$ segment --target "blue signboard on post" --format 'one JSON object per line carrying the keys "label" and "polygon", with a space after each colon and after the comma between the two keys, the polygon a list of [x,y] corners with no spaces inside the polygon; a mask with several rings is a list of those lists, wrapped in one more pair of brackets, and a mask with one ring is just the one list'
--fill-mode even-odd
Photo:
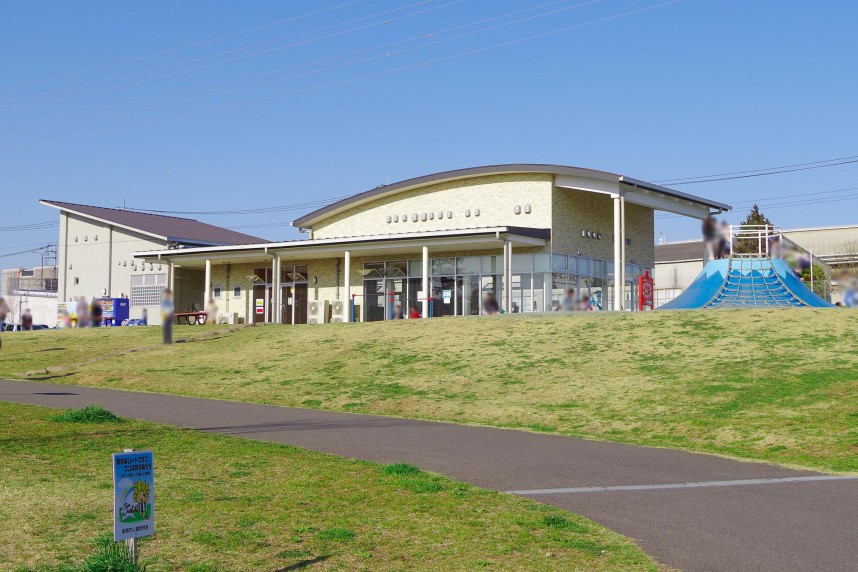
{"label": "blue signboard on post", "polygon": [[113,453],[114,497],[114,540],[118,541],[137,538],[154,534],[155,500],[153,457],[152,451],[133,451],[135,452]]}

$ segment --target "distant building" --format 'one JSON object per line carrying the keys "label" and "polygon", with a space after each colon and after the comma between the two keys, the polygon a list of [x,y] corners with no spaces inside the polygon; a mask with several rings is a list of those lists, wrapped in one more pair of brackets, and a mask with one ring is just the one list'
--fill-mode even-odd
{"label": "distant building", "polygon": [[2,284],[0,284],[0,294],[8,301],[11,311],[8,322],[20,324],[20,316],[23,311],[30,309],[35,324],[42,324],[52,327],[56,325],[57,319],[57,276],[58,268],[53,266],[47,266],[27,269],[19,268],[2,270]]}
{"label": "distant building", "polygon": [[[157,311],[163,289],[168,283],[168,265],[155,262],[146,263],[133,257],[132,253],[142,250],[222,246],[263,243],[263,239],[191,219],[48,200],[41,200],[41,204],[58,209],[60,213],[58,252],[57,300],[61,302],[74,302],[82,296],[89,300],[94,297],[130,298],[130,313],[132,318],[139,318],[144,307],[148,309],[150,322],[157,323],[160,318]],[[177,299],[177,307],[183,309],[193,303],[197,308],[204,308],[203,296],[184,288],[184,296]],[[203,277],[198,270],[176,268],[176,282],[184,280],[195,283]]]}
{"label": "distant building", "polygon": [[576,306],[607,310],[636,309],[637,277],[654,266],[654,211],[665,211],[699,219],[731,207],[711,200],[614,173],[562,165],[512,164],[468,168],[422,176],[370,189],[307,214],[291,223],[308,235],[308,239],[272,243],[140,251],[133,256],[142,265],[168,264],[187,272],[194,268],[197,278],[175,283],[179,297],[206,298],[211,295],[227,321],[290,323],[387,320],[410,314],[426,316],[462,316],[483,314],[485,297],[494,297],[506,313],[550,312],[563,307],[567,289],[575,289]]}
{"label": "distant building", "polygon": [[[832,284],[831,301],[836,303],[841,299],[836,285],[841,271],[858,271],[858,225],[786,229],[782,231],[784,237],[796,244],[830,267],[832,271]],[[693,240],[662,243],[655,246],[655,303],[656,307],[673,299],[686,289],[702,271],[704,264],[704,247],[701,240]]]}

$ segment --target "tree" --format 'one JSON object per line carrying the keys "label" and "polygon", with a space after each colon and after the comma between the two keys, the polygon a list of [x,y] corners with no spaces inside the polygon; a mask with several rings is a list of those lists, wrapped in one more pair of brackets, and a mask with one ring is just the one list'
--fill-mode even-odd
{"label": "tree", "polygon": [[[754,226],[758,227],[763,226],[773,227],[773,223],[761,212],[757,204],[754,204],[746,217],[740,224],[743,227],[750,226]],[[760,246],[758,237],[756,235],[752,238],[748,236],[742,238],[736,239],[733,249],[733,253],[744,254],[756,254]]]}

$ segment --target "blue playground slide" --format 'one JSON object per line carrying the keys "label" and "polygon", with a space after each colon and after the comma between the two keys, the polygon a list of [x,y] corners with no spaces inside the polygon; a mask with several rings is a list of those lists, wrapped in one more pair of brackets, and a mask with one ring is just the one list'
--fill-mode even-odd
{"label": "blue playground slide", "polygon": [[662,305],[657,309],[739,308],[774,307],[809,307],[826,308],[835,306],[814,294],[795,274],[789,264],[783,260],[764,257],[732,257],[708,262],[701,273],[690,287],[669,303]]}

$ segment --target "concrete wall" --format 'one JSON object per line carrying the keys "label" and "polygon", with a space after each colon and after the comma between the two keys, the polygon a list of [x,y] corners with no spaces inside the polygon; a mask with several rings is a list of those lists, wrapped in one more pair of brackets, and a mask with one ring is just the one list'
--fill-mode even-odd
{"label": "concrete wall", "polygon": [[[609,195],[578,190],[556,187],[553,192],[552,209],[552,250],[559,253],[574,254],[580,251],[582,255],[613,261],[613,200]],[[626,262],[648,266],[654,265],[654,210],[647,207],[626,203],[626,237],[631,239],[631,244],[626,247]],[[601,240],[581,236],[581,230],[597,232],[602,234]]]}
{"label": "concrete wall", "polygon": [[808,250],[812,250],[815,256],[850,255],[858,259],[858,225],[845,227],[789,230],[783,230],[784,236]]}
{"label": "concrete wall", "polygon": [[[313,228],[313,237],[317,239],[445,230],[454,230],[496,226],[517,226],[539,228],[552,228],[551,208],[553,179],[550,174],[526,173],[477,177],[434,184],[394,194],[350,209],[322,221]],[[517,205],[523,208],[517,216],[514,212]],[[524,212],[524,205],[530,205],[530,214]],[[423,213],[427,213],[427,221],[422,220]],[[416,213],[418,221],[412,220]]]}
{"label": "concrete wall", "polygon": [[[132,258],[132,252],[167,248],[167,242],[70,213],[62,213],[60,219],[60,236],[58,252],[59,281],[58,290],[58,300],[73,301],[81,297],[89,299],[107,294],[112,297],[131,296],[131,276],[143,274],[168,274],[168,264],[145,264]],[[159,314],[156,306],[148,307],[150,322],[157,322]],[[142,307],[132,307],[130,313],[132,318],[140,318]]]}
{"label": "concrete wall", "polygon": [[702,270],[704,265],[702,260],[693,261],[662,263],[655,264],[654,271],[654,283],[655,289],[676,289],[685,290],[695,280]]}

